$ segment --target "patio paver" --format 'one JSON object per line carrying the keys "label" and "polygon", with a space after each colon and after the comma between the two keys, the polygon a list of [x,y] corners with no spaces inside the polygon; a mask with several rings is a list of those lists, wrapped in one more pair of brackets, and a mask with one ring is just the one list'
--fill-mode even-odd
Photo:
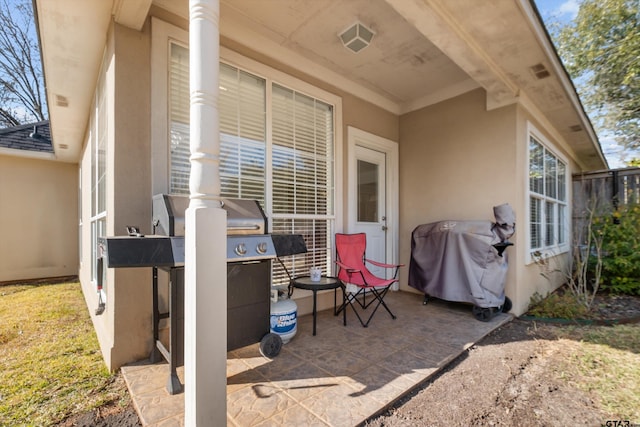
{"label": "patio paver", "polygon": [[[298,318],[298,332],[294,339],[284,346],[280,354],[271,360],[260,355],[257,343],[228,353],[227,362],[227,420],[229,426],[356,426],[384,409],[413,388],[426,380],[491,331],[512,319],[512,315],[500,314],[487,323],[478,321],[473,317],[470,306],[435,300],[423,307],[421,295],[403,292],[390,292],[385,299],[398,318],[393,321],[384,310],[376,313],[368,328],[362,328],[352,311],[347,312],[348,326],[342,326],[342,316],[334,317],[332,309],[317,313],[318,336],[311,336],[312,324],[311,314]],[[184,394],[169,395],[164,388],[168,373],[168,365],[141,362],[121,369],[143,426],[183,426]],[[183,368],[178,368],[179,380],[184,381]]]}

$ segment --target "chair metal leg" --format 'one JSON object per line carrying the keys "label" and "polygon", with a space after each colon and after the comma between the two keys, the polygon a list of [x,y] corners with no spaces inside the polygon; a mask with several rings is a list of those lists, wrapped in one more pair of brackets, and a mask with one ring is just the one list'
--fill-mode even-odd
{"label": "chair metal leg", "polygon": [[[386,287],[379,296],[380,303],[386,310],[395,321],[396,317],[391,311],[384,301],[384,297],[389,290],[389,287]],[[377,292],[374,288],[374,291],[377,295]]]}
{"label": "chair metal leg", "polygon": [[334,289],[334,316],[335,316],[339,315],[342,311],[343,315],[343,325],[345,326],[347,325],[346,316],[347,295],[346,288],[344,284],[341,285],[342,295],[342,303],[339,308],[338,306],[336,309],[336,297],[337,289],[338,288]]}
{"label": "chair metal leg", "polygon": [[[365,290],[363,288],[355,294],[345,294],[343,306],[338,310],[338,314],[343,308],[346,312],[346,305],[350,305],[363,327],[367,327],[381,304],[394,320],[397,318],[391,311],[383,299],[390,288],[389,286],[380,291],[375,288],[366,288],[370,290],[374,297],[374,299],[364,306],[362,304],[358,299],[360,292]],[[364,310],[375,301],[379,301],[378,302],[365,323],[353,304],[354,301],[359,304]],[[346,313],[345,314],[345,326],[346,324]]]}
{"label": "chair metal leg", "polygon": [[[359,303],[356,298],[357,294],[355,295],[347,295],[347,299],[346,303],[349,304],[363,327],[367,327],[368,326],[368,322],[365,324],[359,314],[352,302],[354,299]],[[345,307],[345,311],[346,313],[346,309]]]}

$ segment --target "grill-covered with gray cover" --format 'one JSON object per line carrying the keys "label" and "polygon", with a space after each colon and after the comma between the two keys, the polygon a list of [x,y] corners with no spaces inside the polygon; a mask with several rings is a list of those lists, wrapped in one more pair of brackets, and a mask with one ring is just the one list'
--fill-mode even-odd
{"label": "grill-covered with gray cover", "polygon": [[480,308],[502,307],[505,303],[505,294],[504,289],[507,270],[507,257],[503,252],[510,244],[507,239],[515,233],[515,215],[509,203],[494,207],[495,223],[488,221],[454,221],[450,220],[421,225],[415,228],[412,234],[411,255],[409,273],[409,285],[425,293],[425,299],[430,296],[450,301],[471,303]]}

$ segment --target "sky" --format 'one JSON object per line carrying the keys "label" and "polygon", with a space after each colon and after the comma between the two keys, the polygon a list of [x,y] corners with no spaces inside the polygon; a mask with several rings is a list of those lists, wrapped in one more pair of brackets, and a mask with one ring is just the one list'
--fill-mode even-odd
{"label": "sky", "polygon": [[573,19],[577,14],[581,0],[535,0],[535,2],[542,15],[545,20],[549,17],[555,17],[562,21],[567,22]]}
{"label": "sky", "polygon": [[[552,20],[562,23],[568,23],[576,17],[580,4],[582,0],[534,0],[545,23]],[[622,168],[626,166],[622,158],[625,153],[622,147],[617,144],[614,137],[605,133],[599,132],[598,136],[603,152],[609,164],[609,168]]]}

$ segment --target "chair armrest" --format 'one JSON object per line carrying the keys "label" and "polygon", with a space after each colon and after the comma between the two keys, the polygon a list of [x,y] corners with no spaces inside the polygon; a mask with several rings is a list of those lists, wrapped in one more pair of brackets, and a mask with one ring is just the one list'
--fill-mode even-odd
{"label": "chair armrest", "polygon": [[335,261],[337,265],[341,268],[345,270],[349,273],[359,273],[360,271],[361,270],[357,269],[351,267],[344,264],[339,261]]}
{"label": "chair armrest", "polygon": [[376,266],[377,266],[385,268],[393,268],[404,267],[404,264],[388,264],[375,261],[367,259],[364,260]]}

